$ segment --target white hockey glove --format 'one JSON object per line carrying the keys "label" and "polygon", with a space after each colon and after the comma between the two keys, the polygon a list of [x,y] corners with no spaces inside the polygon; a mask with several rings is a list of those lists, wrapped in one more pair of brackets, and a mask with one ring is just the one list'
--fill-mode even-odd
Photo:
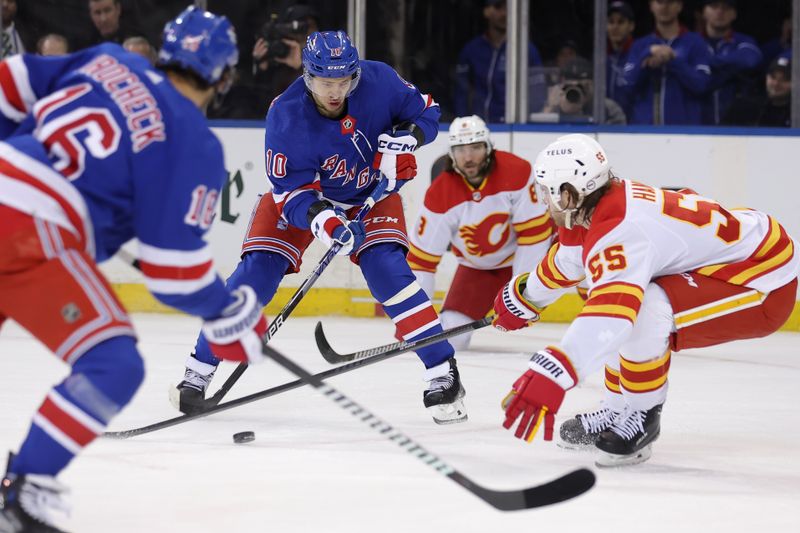
{"label": "white hockey glove", "polygon": [[262,312],[262,307],[259,303],[254,290],[249,285],[243,285],[231,292],[234,301],[223,310],[222,315],[218,318],[205,321],[202,327],[202,331],[208,342],[214,355],[222,359],[241,362],[254,363],[260,362],[266,358],[262,352],[262,339],[268,330],[268,324]]}
{"label": "white hockey glove", "polygon": [[507,331],[521,329],[539,320],[542,310],[524,297],[524,291],[528,281],[529,273],[513,277],[498,293],[494,302],[494,311],[496,315],[492,323],[494,327],[502,331]]}
{"label": "white hockey glove", "polygon": [[360,247],[365,238],[365,230],[362,222],[348,220],[345,213],[341,209],[330,207],[320,211],[312,220],[310,226],[312,232],[328,249],[336,243],[342,245],[336,255],[350,255]]}
{"label": "white hockey glove", "polygon": [[413,153],[419,143],[410,130],[401,129],[393,132],[382,133],[378,138],[378,149],[373,162],[373,168],[380,170],[388,181],[386,193],[397,192],[403,184],[415,177],[417,172],[417,166],[415,157]]}

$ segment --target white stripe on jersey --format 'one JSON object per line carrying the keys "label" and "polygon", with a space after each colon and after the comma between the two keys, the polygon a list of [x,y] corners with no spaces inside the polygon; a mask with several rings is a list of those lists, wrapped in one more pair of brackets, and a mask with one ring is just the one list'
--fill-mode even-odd
{"label": "white stripe on jersey", "polygon": [[148,263],[161,266],[187,267],[198,266],[211,261],[211,255],[209,247],[207,245],[197,250],[187,251],[163,248],[154,246],[139,242],[139,259]]}

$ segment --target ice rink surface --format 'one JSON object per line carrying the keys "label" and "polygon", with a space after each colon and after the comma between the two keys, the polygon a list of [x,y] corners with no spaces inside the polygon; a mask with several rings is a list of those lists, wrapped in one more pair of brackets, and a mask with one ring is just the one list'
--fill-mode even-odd
{"label": "ice rink surface", "polygon": [[[800,532],[800,334],[779,333],[767,338],[675,354],[670,373],[670,394],[662,417],[662,432],[650,461],[637,466],[612,470],[594,468],[592,453],[568,452],[540,440],[526,445],[501,428],[500,400],[523,370],[529,353],[560,338],[564,325],[538,324],[524,332],[505,334],[487,328],[475,333],[471,350],[458,356],[469,416],[467,424],[436,426],[421,405],[421,363],[410,353],[330,379],[332,384],[480,484],[495,489],[508,489],[540,484],[583,465],[592,468],[599,478],[595,489],[574,500],[542,509],[504,513],[495,510],[459,486],[408,455],[312,389],[304,387],[190,423],[123,441],[97,439],[59,478],[72,488],[73,515],[68,530],[82,533],[163,532],[359,532],[382,533],[414,531],[493,532],[663,531]],[[113,421],[110,430],[129,429],[176,415],[167,398],[167,388],[181,379],[184,360],[193,343],[200,322],[180,315],[134,315],[148,377],[131,404]],[[17,325],[7,322],[0,336],[0,449],[16,450],[45,392],[65,375],[67,369]],[[329,340],[339,352],[392,343],[392,324],[386,319],[323,318]],[[272,345],[314,373],[330,368],[317,351],[313,338],[314,318],[290,318],[276,336]],[[296,379],[272,362],[248,369],[229,395],[233,398]],[[595,405],[602,393],[600,372],[568,395],[557,421]],[[253,430],[257,440],[247,444],[233,444],[232,433]],[[220,384],[234,365],[224,365],[211,389]]]}

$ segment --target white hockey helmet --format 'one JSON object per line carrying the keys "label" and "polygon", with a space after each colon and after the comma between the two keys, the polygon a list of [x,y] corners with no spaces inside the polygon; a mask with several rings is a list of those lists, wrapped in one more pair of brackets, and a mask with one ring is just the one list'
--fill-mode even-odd
{"label": "white hockey helmet", "polygon": [[453,147],[481,142],[485,143],[487,150],[487,156],[493,151],[493,145],[490,138],[490,132],[484,121],[476,115],[457,117],[453,120],[449,128],[449,143],[451,155]]}
{"label": "white hockey helmet", "polygon": [[569,183],[577,190],[579,197],[577,204],[579,208],[585,197],[606,184],[610,178],[610,167],[605,151],[596,140],[584,134],[570,134],[558,138],[539,153],[533,166],[536,182],[544,195],[549,196],[549,203],[564,211],[560,203],[562,185]]}

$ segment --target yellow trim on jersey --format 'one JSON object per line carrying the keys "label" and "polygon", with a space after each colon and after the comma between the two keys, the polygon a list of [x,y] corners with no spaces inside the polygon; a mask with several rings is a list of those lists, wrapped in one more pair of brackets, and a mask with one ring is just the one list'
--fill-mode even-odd
{"label": "yellow trim on jersey", "polygon": [[794,253],[792,240],[790,240],[784,250],[775,256],[752,267],[734,276],[728,280],[729,283],[738,284],[742,284],[751,279],[756,277],[765,271],[771,269],[787,260]]}
{"label": "yellow trim on jersey", "polygon": [[667,375],[665,374],[657,378],[647,382],[633,382],[629,381],[622,376],[620,378],[620,384],[627,390],[635,392],[642,391],[650,392],[662,386],[667,381]]}
{"label": "yellow trim on jersey", "polygon": [[545,241],[550,238],[553,232],[552,227],[548,227],[540,233],[531,236],[517,237],[517,245],[527,245],[536,244]]}
{"label": "yellow trim on jersey", "polygon": [[719,264],[717,265],[712,265],[700,268],[697,271],[700,275],[711,276],[712,274],[725,267],[729,265],[725,264]]}
{"label": "yellow trim on jersey", "polygon": [[513,229],[518,232],[538,226],[540,226],[544,223],[549,219],[549,212],[542,215],[521,223],[512,224]]}
{"label": "yellow trim on jersey", "polygon": [[644,293],[643,289],[637,286],[633,286],[628,284],[612,284],[606,285],[590,291],[590,299],[600,295],[618,293],[623,293],[631,295],[637,298],[639,301],[643,300]]}
{"label": "yellow trim on jersey", "polygon": [[766,296],[756,290],[752,290],[742,294],[737,295],[679,313],[674,315],[675,324],[678,329],[716,318],[747,308],[753,307],[760,304]]}
{"label": "yellow trim on jersey", "polygon": [[627,318],[632,322],[634,322],[637,316],[637,312],[633,309],[629,307],[621,305],[606,304],[604,305],[586,305],[581,312],[580,315],[597,314],[614,315]]}
{"label": "yellow trim on jersey", "polygon": [[409,243],[410,252],[422,259],[435,263],[441,262],[442,255],[436,255],[427,253],[413,245],[414,244]]}
{"label": "yellow trim on jersey", "polygon": [[620,366],[633,372],[645,372],[653,370],[665,365],[669,360],[671,356],[671,351],[668,350],[663,356],[652,361],[639,363],[630,361],[621,357],[620,360]]}
{"label": "yellow trim on jersey", "polygon": [[621,389],[619,384],[616,384],[611,382],[607,379],[605,379],[605,385],[606,389],[612,392],[617,393],[621,393]]}
{"label": "yellow trim on jersey", "polygon": [[759,259],[769,253],[781,237],[780,227],[776,220],[770,217],[770,223],[769,238],[764,244],[756,253],[754,257],[755,259]]}

